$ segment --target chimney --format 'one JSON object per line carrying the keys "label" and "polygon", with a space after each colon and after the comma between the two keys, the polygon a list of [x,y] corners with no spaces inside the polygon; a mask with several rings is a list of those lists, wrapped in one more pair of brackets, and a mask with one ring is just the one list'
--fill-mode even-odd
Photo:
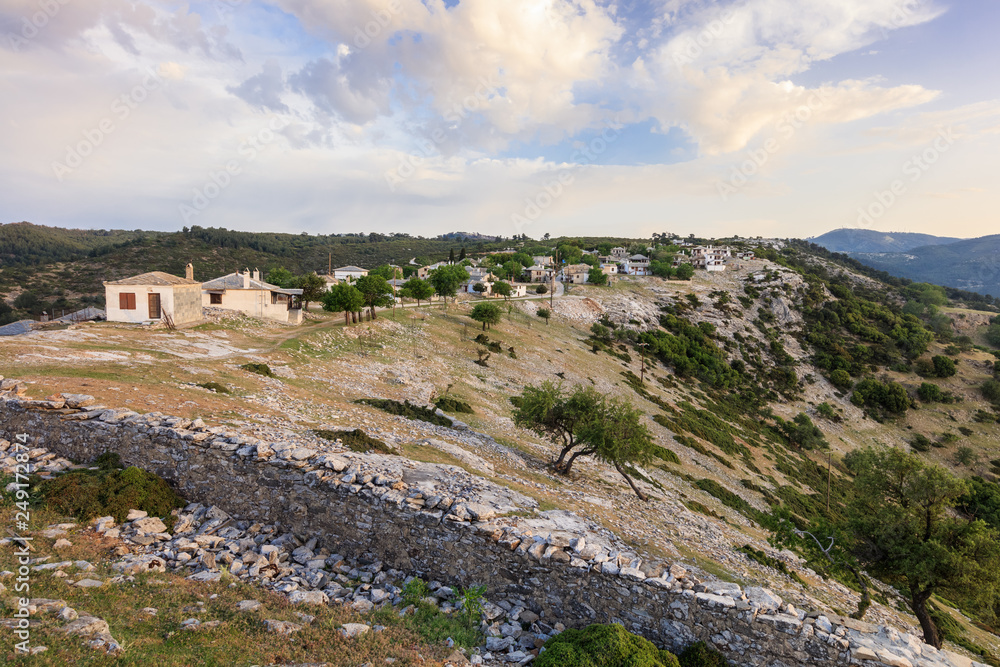
{"label": "chimney", "polygon": [[253,276],[252,276],[254,280],[260,280],[260,274],[259,269],[255,268],[253,272]]}
{"label": "chimney", "polygon": [[250,272],[247,267],[244,272],[240,274],[242,278],[243,289],[250,289]]}
{"label": "chimney", "polygon": [[194,280],[194,272],[192,263],[188,263],[186,266],[185,277],[188,280]]}

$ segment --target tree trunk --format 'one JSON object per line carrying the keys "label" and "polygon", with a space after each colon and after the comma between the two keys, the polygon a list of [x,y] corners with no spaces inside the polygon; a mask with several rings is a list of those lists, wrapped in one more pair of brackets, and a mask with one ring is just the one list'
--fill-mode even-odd
{"label": "tree trunk", "polygon": [[559,456],[553,465],[554,469],[558,471],[561,471],[565,458],[569,453],[576,445],[570,437],[569,445],[568,443],[561,451]]}
{"label": "tree trunk", "polygon": [[562,471],[564,475],[565,473],[567,476],[570,472],[573,464],[575,460],[578,456],[584,455],[584,456],[592,454],[593,450],[585,450],[579,450],[575,452],[566,463]]}
{"label": "tree trunk", "polygon": [[928,590],[921,592],[913,593],[911,603],[913,611],[920,623],[923,633],[925,643],[940,649],[943,643],[938,629],[926,608],[926,604],[932,592]]}
{"label": "tree trunk", "polygon": [[349,311],[344,311],[345,325],[345,326],[349,326],[350,324],[350,315]]}
{"label": "tree trunk", "polygon": [[484,319],[482,329],[484,331],[486,331],[486,323]]}
{"label": "tree trunk", "polygon": [[867,579],[861,574],[859,570],[849,564],[844,566],[855,578],[861,589],[861,598],[859,602],[857,610],[851,617],[858,620],[862,620],[871,603],[871,599]]}
{"label": "tree trunk", "polygon": [[624,472],[620,465],[616,463],[615,466],[616,470],[621,474],[635,493],[639,499],[645,502],[648,502],[648,499],[635,484],[633,480]]}

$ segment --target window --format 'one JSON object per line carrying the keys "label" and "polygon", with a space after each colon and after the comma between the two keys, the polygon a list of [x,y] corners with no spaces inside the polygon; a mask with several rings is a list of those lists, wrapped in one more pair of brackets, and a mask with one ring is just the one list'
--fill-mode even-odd
{"label": "window", "polygon": [[222,294],[210,293],[210,304],[215,305],[222,305]]}
{"label": "window", "polygon": [[136,297],[135,293],[120,293],[119,298],[119,308],[122,310],[136,310]]}

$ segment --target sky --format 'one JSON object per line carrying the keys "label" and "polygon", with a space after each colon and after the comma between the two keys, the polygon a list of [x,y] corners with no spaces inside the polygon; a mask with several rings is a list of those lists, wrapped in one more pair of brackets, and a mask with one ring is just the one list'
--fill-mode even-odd
{"label": "sky", "polygon": [[0,0],[0,222],[28,221],[61,227],[172,230],[190,226],[298,233],[401,232],[425,236],[463,230],[503,236],[582,235],[643,237],[659,232],[704,236],[810,237],[841,227],[972,237],[998,232],[1000,153],[1000,3],[991,0],[668,0],[604,2],[589,0]]}

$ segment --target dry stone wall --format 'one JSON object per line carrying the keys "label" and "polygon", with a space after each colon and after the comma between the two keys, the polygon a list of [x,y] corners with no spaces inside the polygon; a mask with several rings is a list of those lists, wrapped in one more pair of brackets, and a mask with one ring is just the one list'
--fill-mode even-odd
{"label": "dry stone wall", "polygon": [[[972,662],[921,644],[916,638],[844,618],[796,610],[769,591],[722,582],[699,582],[678,565],[650,564],[591,533],[559,529],[575,525],[503,514],[531,508],[532,500],[500,488],[478,487],[478,494],[438,493],[439,489],[471,488],[466,481],[458,487],[428,483],[428,464],[399,465],[405,459],[342,452],[325,453],[284,443],[271,443],[187,419],[89,406],[93,398],[74,396],[35,401],[23,397],[23,387],[5,379],[0,390],[0,439],[12,440],[17,433],[29,433],[33,447],[79,461],[88,461],[105,452],[117,452],[125,463],[150,470],[167,479],[190,501],[216,505],[240,520],[278,524],[283,530],[319,538],[323,546],[354,557],[380,560],[392,568],[457,585],[486,584],[489,598],[515,601],[547,622],[571,626],[617,622],[667,648],[679,649],[696,640],[705,640],[739,665],[770,666],[859,664],[909,667],[914,664],[968,667]],[[459,474],[460,470],[436,465],[436,474]]]}

